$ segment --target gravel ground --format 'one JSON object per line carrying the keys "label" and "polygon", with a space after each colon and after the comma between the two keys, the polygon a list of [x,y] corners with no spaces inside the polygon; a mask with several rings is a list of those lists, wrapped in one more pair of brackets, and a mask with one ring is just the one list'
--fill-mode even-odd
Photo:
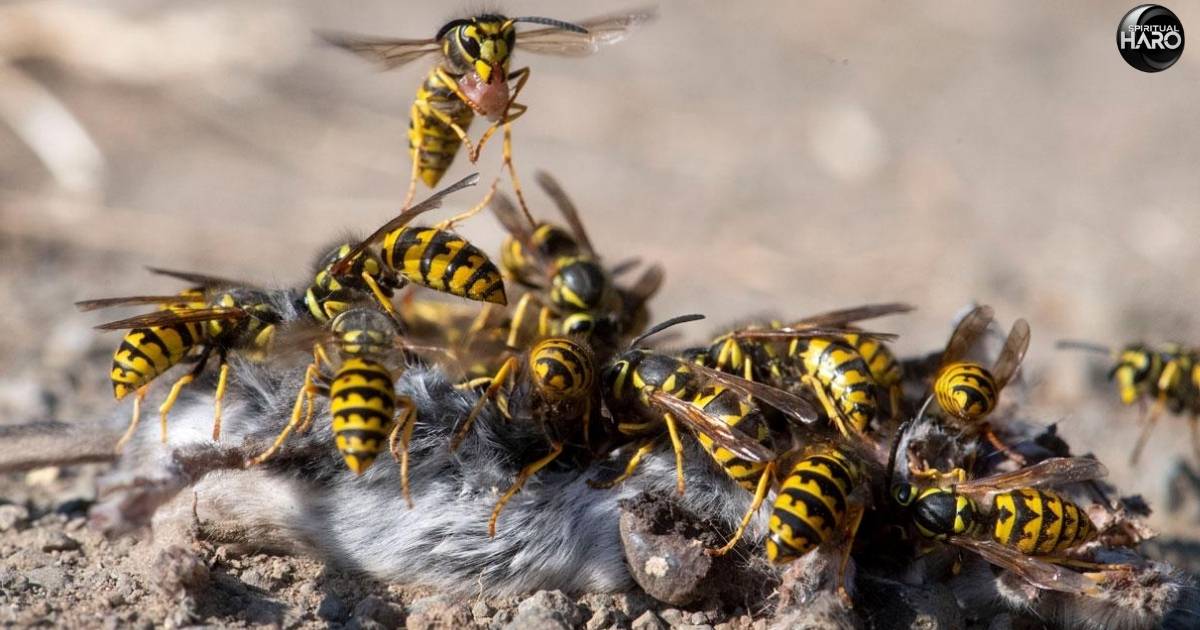
{"label": "gravel ground", "polygon": [[[905,299],[921,309],[895,325],[903,355],[929,351],[943,342],[953,313],[973,299],[995,305],[1002,320],[1027,316],[1035,332],[1024,375],[1031,385],[1028,404],[1083,452],[1096,452],[1123,491],[1145,495],[1164,538],[1153,553],[1196,570],[1200,488],[1180,417],[1163,419],[1138,469],[1126,464],[1138,412],[1120,408],[1089,358],[1054,351],[1053,340],[1070,336],[1105,342],[1200,338],[1200,295],[1191,290],[1200,252],[1187,236],[1200,230],[1197,128],[1192,104],[1200,97],[1200,66],[1189,53],[1170,71],[1146,76],[1127,67],[1113,48],[1113,28],[1130,5],[1106,1],[1081,12],[1071,7],[996,2],[966,6],[877,4],[819,8],[667,2],[659,23],[600,56],[585,61],[522,57],[536,69],[523,99],[532,106],[516,132],[518,168],[551,167],[583,210],[595,242],[613,261],[632,255],[663,262],[669,283],[654,305],[659,316],[701,310],[720,323],[763,313],[800,314],[869,301]],[[347,7],[317,2],[197,3],[115,0],[103,4],[51,1],[0,5],[0,349],[0,425],[47,419],[87,423],[111,413],[105,369],[116,338],[89,330],[99,319],[69,307],[77,298],[167,291],[171,285],[140,270],[150,263],[270,282],[301,282],[317,249],[348,229],[366,233],[393,212],[406,187],[405,115],[420,69],[378,75],[351,58],[311,45],[310,28],[339,28],[416,37],[444,21],[440,8],[370,0]],[[105,540],[83,525],[98,466],[0,477],[0,624],[128,627],[167,624],[426,627],[448,624],[657,628],[671,626],[764,627],[753,610],[673,610],[640,595],[567,597],[544,591],[522,601],[456,601],[334,573],[307,559],[248,555],[202,545],[179,552],[191,580],[141,583],[123,568],[145,562],[137,536]],[[463,232],[490,250],[499,242],[499,227],[484,217],[468,223]],[[513,12],[574,17],[583,11],[546,1],[514,4]],[[479,163],[488,177],[500,159],[494,145]],[[470,171],[460,159],[446,181]]]}

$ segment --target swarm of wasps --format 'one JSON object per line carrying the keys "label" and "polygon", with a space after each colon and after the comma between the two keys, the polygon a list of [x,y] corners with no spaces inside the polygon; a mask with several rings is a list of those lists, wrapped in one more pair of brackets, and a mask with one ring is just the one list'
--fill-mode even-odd
{"label": "swarm of wasps", "polygon": [[[421,414],[394,386],[407,365],[437,365],[477,400],[445,444],[452,451],[473,438],[473,423],[485,410],[543,435],[493,508],[487,531],[495,537],[504,505],[547,466],[577,467],[599,493],[633,476],[647,455],[668,444],[675,461],[677,493],[688,492],[683,463],[691,442],[750,497],[749,509],[714,556],[732,551],[773,494],[764,550],[771,563],[787,564],[826,544],[841,552],[842,576],[862,527],[901,527],[920,545],[944,543],[972,552],[1044,589],[1080,594],[1094,592],[1111,567],[1085,557],[1100,533],[1084,508],[1053,487],[1100,479],[1106,469],[1092,458],[1054,457],[1030,463],[992,422],[1004,387],[1015,377],[1030,340],[1030,325],[1018,319],[993,365],[970,359],[995,319],[990,307],[977,307],[960,320],[931,374],[915,377],[887,346],[896,335],[860,329],[860,322],[912,310],[902,303],[868,304],[785,321],[766,321],[722,331],[704,346],[671,351],[650,347],[656,335],[704,316],[682,315],[651,325],[648,306],[663,282],[663,270],[650,264],[630,283],[621,279],[642,265],[637,259],[606,265],[589,237],[578,209],[555,178],[541,171],[535,178],[564,221],[537,220],[524,199],[511,159],[511,122],[527,110],[515,100],[529,76],[529,69],[509,70],[513,50],[580,56],[617,40],[654,15],[647,10],[571,23],[546,18],[482,15],[448,22],[429,40],[388,40],[329,34],[326,40],[391,67],[439,53],[412,106],[409,137],[414,169],[404,210],[366,237],[324,250],[305,285],[275,289],[191,272],[150,269],[186,283],[179,293],[79,301],[80,309],[156,304],[157,310],[97,327],[125,331],[110,372],[115,398],[134,397],[132,417],[119,449],[137,429],[146,392],[161,375],[190,364],[172,383],[159,409],[161,440],[168,442],[170,413],[182,390],[200,377],[215,354],[217,365],[212,439],[220,440],[223,396],[240,362],[269,363],[297,348],[312,353],[288,421],[270,446],[246,463],[264,466],[317,421],[318,397],[326,398],[336,448],[351,473],[362,476],[386,448],[398,463],[399,483],[411,508],[408,447]],[[418,180],[435,187],[464,143],[471,161],[497,128],[504,131],[504,161],[517,201],[492,185],[482,201],[463,213],[425,228],[413,222],[480,179],[472,175],[410,206]],[[1129,354],[1115,371],[1128,397],[1154,391],[1164,403],[1195,409],[1197,364],[1186,354]],[[452,229],[487,207],[507,232],[498,263]],[[933,426],[951,447],[931,450],[915,429]],[[476,114],[494,121],[475,145],[465,133]],[[615,463],[618,475],[592,473],[593,464]],[[904,390],[912,381],[920,384],[919,396]],[[438,293],[479,303],[444,301]],[[542,26],[517,33],[520,23]]]}

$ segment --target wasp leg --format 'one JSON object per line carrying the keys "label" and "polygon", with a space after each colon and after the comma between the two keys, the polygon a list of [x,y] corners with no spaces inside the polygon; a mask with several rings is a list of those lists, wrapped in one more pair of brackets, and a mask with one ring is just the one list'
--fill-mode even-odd
{"label": "wasp leg", "polygon": [[214,346],[206,345],[200,356],[196,366],[188,373],[176,380],[173,384],[167,397],[159,408],[160,416],[160,428],[161,442],[167,444],[167,424],[168,414],[175,404],[183,387],[191,383],[203,370]]}
{"label": "wasp leg", "polygon": [[679,436],[675,420],[671,414],[664,414],[664,416],[675,457],[676,463],[677,493],[681,496],[685,494],[685,484],[683,472],[683,448]]}
{"label": "wasp leg", "polygon": [[612,480],[607,481],[587,480],[589,486],[595,489],[606,489],[611,488],[623,482],[632,476],[643,457],[655,449],[658,443],[658,437],[646,440],[637,449],[631,457],[623,473]]}
{"label": "wasp leg", "polygon": [[900,385],[894,385],[889,388],[889,400],[892,418],[893,421],[898,423],[903,416],[902,403],[902,391]]}
{"label": "wasp leg", "polygon": [[995,433],[989,422],[982,422],[981,430],[983,435],[991,445],[1020,467],[1024,467],[1027,463],[1026,458],[1015,451],[1001,440]]}
{"label": "wasp leg", "polygon": [[409,208],[415,196],[420,170],[420,148],[424,142],[424,128],[421,110],[415,101],[410,111],[410,119],[413,129],[413,136],[410,140],[411,148],[412,167],[408,189],[402,207]]}
{"label": "wasp leg", "polygon": [[434,225],[434,229],[446,231],[450,230],[457,224],[477,214],[484,209],[488,205],[495,194],[500,178],[495,177],[488,191],[480,202],[466,211],[442,221]]}
{"label": "wasp leg", "polygon": [[[405,409],[400,420],[393,428],[389,437],[389,446],[393,456],[399,464],[400,470],[402,493],[409,509],[413,509],[413,502],[410,495],[408,471],[409,467],[409,448],[416,419],[415,414],[416,409],[411,399],[407,397],[397,397],[397,406],[402,405]],[[397,445],[397,437],[401,439]]]}
{"label": "wasp leg", "polygon": [[114,449],[116,453],[120,453],[131,438],[140,422],[140,417],[141,405],[148,391],[149,384],[145,384],[137,389],[133,404],[131,421],[127,429],[117,443]]}
{"label": "wasp leg", "polygon": [[743,517],[738,527],[726,545],[718,549],[705,549],[706,553],[711,556],[722,556],[731,551],[740,539],[753,516],[761,506],[769,490],[771,481],[774,475],[774,463],[772,462],[765,467],[759,479],[754,497],[749,508]]}
{"label": "wasp leg", "polygon": [[538,298],[531,292],[526,292],[519,300],[509,324],[509,333],[506,343],[509,348],[520,348],[518,344],[521,329],[524,324],[530,302]]}
{"label": "wasp leg", "polygon": [[476,418],[488,401],[493,400],[518,364],[516,357],[509,357],[491,379],[491,383],[473,406],[463,423],[455,432],[450,444],[450,452],[455,451],[469,432]]}
{"label": "wasp leg", "polygon": [[395,309],[390,298],[386,295],[373,277],[367,272],[363,270],[361,277],[368,286],[378,303],[393,319],[398,324],[403,328],[403,321],[398,313]]}
{"label": "wasp leg", "polygon": [[828,417],[838,430],[843,436],[849,438],[857,436],[858,432],[850,428],[850,424],[843,416],[841,412],[832,400],[822,384],[812,375],[806,375],[802,377],[801,382],[814,392]]}
{"label": "wasp leg", "polygon": [[1139,461],[1141,452],[1145,445],[1165,406],[1165,398],[1160,396],[1155,402],[1143,420],[1144,425],[1132,452],[1130,460],[1131,465],[1136,465]]}
{"label": "wasp leg", "polygon": [[550,308],[544,305],[539,312],[538,323],[538,332],[539,336],[545,336],[555,334],[552,329],[551,321],[550,321],[553,314]]}
{"label": "wasp leg", "polygon": [[298,428],[298,433],[305,434],[310,430],[314,421],[315,405],[315,395],[328,395],[328,389],[320,385],[322,381],[320,369],[322,365],[333,365],[323,347],[319,344],[314,344],[312,369],[316,378],[311,378],[306,370],[305,380],[301,388],[306,400],[305,420]]}
{"label": "wasp leg", "polygon": [[[516,101],[530,76],[530,67],[525,67],[512,72],[508,75],[507,80],[516,80],[506,107],[504,116],[489,126],[482,135],[473,150],[473,154],[470,158],[472,162],[476,161],[484,145],[501,126],[505,127],[505,133],[510,134],[508,126],[527,111],[527,106]],[[507,156],[511,158],[511,153]]]}
{"label": "wasp leg", "polygon": [[563,444],[558,442],[551,442],[551,450],[547,455],[523,468],[519,473],[515,481],[498,501],[494,508],[488,524],[489,538],[495,538],[496,527],[499,516],[506,503],[520,490],[528,479],[557,458],[563,449]]}
{"label": "wasp leg", "polygon": [[219,378],[214,396],[214,406],[213,441],[219,441],[222,423],[222,403],[226,388],[229,369],[229,365],[224,356],[220,356]]}
{"label": "wasp leg", "polygon": [[845,526],[843,530],[844,535],[841,543],[842,547],[837,580],[839,595],[847,605],[851,605],[852,600],[849,594],[849,585],[847,579],[847,569],[855,538],[865,511],[865,506],[862,500],[857,500],[849,503],[844,520]]}
{"label": "wasp leg", "polygon": [[303,403],[308,392],[308,385],[312,383],[314,379],[319,379],[320,375],[315,365],[311,364],[306,369],[305,378],[305,385],[297,394],[290,419],[288,423],[277,437],[271,447],[259,455],[247,461],[247,466],[253,466],[261,464],[276,455],[293,430],[301,426],[301,411]]}

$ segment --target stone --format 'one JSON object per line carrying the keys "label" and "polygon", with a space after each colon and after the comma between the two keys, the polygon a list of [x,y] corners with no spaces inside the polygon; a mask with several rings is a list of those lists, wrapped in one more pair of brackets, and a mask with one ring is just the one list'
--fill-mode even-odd
{"label": "stone", "polygon": [[15,528],[23,525],[28,521],[29,513],[27,509],[23,506],[9,504],[11,505],[0,505],[0,532],[8,531]]}
{"label": "stone", "polygon": [[399,607],[392,604],[375,595],[370,595],[361,600],[355,607],[353,613],[353,618],[365,627],[367,620],[385,628],[396,628],[401,625],[403,618],[403,610]]}
{"label": "stone", "polygon": [[46,552],[57,551],[72,551],[80,548],[80,543],[76,540],[59,531],[46,531],[41,537],[41,549]]}
{"label": "stone", "polygon": [[667,630],[666,624],[652,611],[647,611],[633,621],[632,630]]}
{"label": "stone", "polygon": [[349,615],[350,611],[344,601],[335,594],[330,593],[326,595],[318,606],[317,613],[319,617],[328,621],[338,621],[344,619]]}
{"label": "stone", "polygon": [[27,572],[26,576],[29,581],[34,584],[40,586],[49,593],[54,593],[62,589],[66,584],[67,579],[64,568],[52,566],[46,566],[33,569]]}

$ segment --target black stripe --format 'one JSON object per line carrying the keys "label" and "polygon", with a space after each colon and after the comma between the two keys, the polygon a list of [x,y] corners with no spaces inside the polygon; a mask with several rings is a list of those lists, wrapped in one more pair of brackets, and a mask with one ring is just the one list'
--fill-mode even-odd
{"label": "black stripe", "polygon": [[1024,528],[1028,523],[1038,516],[1028,504],[1024,496],[1019,491],[1014,491],[1010,493],[1014,500],[1016,512],[1014,527],[1013,532],[1016,536],[1015,540],[1010,541],[1013,547],[1018,546],[1021,540],[1028,538]]}
{"label": "black stripe", "polygon": [[334,400],[346,400],[352,395],[358,395],[366,401],[373,398],[378,399],[388,400],[390,392],[376,388],[360,386],[352,386],[350,387],[334,387],[331,393]]}
{"label": "black stripe", "polygon": [[[465,284],[465,290],[469,292],[476,283],[490,277],[497,278],[493,282],[493,288],[496,281],[500,279],[499,272],[491,261],[480,251],[478,255],[483,256],[483,261],[474,271]],[[472,250],[476,248],[468,243]],[[490,293],[490,287],[488,292]]]}
{"label": "black stripe", "polygon": [[[391,374],[383,369],[374,370],[362,368],[342,368],[336,374],[335,381],[350,376],[359,376],[375,380],[380,379],[391,382]],[[350,344],[353,345],[369,345],[367,344]]]}
{"label": "black stripe", "polygon": [[[449,253],[448,243],[461,239],[454,235],[443,230],[431,230],[433,234],[421,255],[419,272],[427,287],[430,283],[430,274],[433,262],[435,258]],[[449,288],[445,275],[440,279],[448,290]],[[446,267],[443,272],[448,272],[450,268]]]}
{"label": "black stripe", "polygon": [[781,536],[776,537],[777,542],[782,546],[796,553],[796,555],[801,555],[823,542],[824,538],[820,532],[791,512],[777,507],[772,511],[772,516],[778,518],[781,524],[790,528],[793,539],[803,538],[813,545],[808,548],[799,548]]}
{"label": "black stripe", "polygon": [[[446,279],[447,283],[453,278],[458,269],[465,267],[470,268],[472,257],[483,257],[481,251],[469,242],[462,238],[458,237],[463,243],[459,250],[449,262],[446,268]],[[463,292],[471,286],[469,284],[464,287]]]}
{"label": "black stripe", "polygon": [[820,464],[828,468],[832,477],[844,487],[849,488],[854,486],[853,478],[850,472],[840,460],[824,455],[815,455],[807,458],[807,461],[813,464]]}
{"label": "black stripe", "polygon": [[387,433],[383,431],[375,431],[363,429],[348,429],[337,432],[337,436],[346,438],[347,440],[355,438],[365,441],[369,440],[379,442],[387,438]]}
{"label": "black stripe", "polygon": [[[383,413],[373,408],[365,406],[356,406],[342,409],[335,413],[334,417],[339,419],[348,420],[350,416],[355,415],[362,417],[364,421],[379,420],[381,426],[386,426],[393,418],[393,414]],[[337,432],[340,434],[349,431],[359,430],[357,429],[345,429]]]}
{"label": "black stripe", "polygon": [[[406,227],[402,227],[400,233],[394,242],[393,247],[385,252],[385,256],[387,265],[399,273],[403,268],[403,262],[407,254],[413,247],[423,247],[418,235],[423,232],[423,228]],[[422,148],[422,156],[429,152],[426,148]]]}
{"label": "black stripe", "polygon": [[[822,518],[823,522],[832,527],[836,524],[836,515],[821,498],[808,491],[796,488],[784,488],[780,493],[789,497],[794,501],[805,505],[808,515]],[[822,495],[830,497],[834,501],[838,515],[845,511],[845,499],[840,490],[831,479],[818,475],[806,472],[801,472],[797,475],[804,483],[816,483],[821,491]]]}

